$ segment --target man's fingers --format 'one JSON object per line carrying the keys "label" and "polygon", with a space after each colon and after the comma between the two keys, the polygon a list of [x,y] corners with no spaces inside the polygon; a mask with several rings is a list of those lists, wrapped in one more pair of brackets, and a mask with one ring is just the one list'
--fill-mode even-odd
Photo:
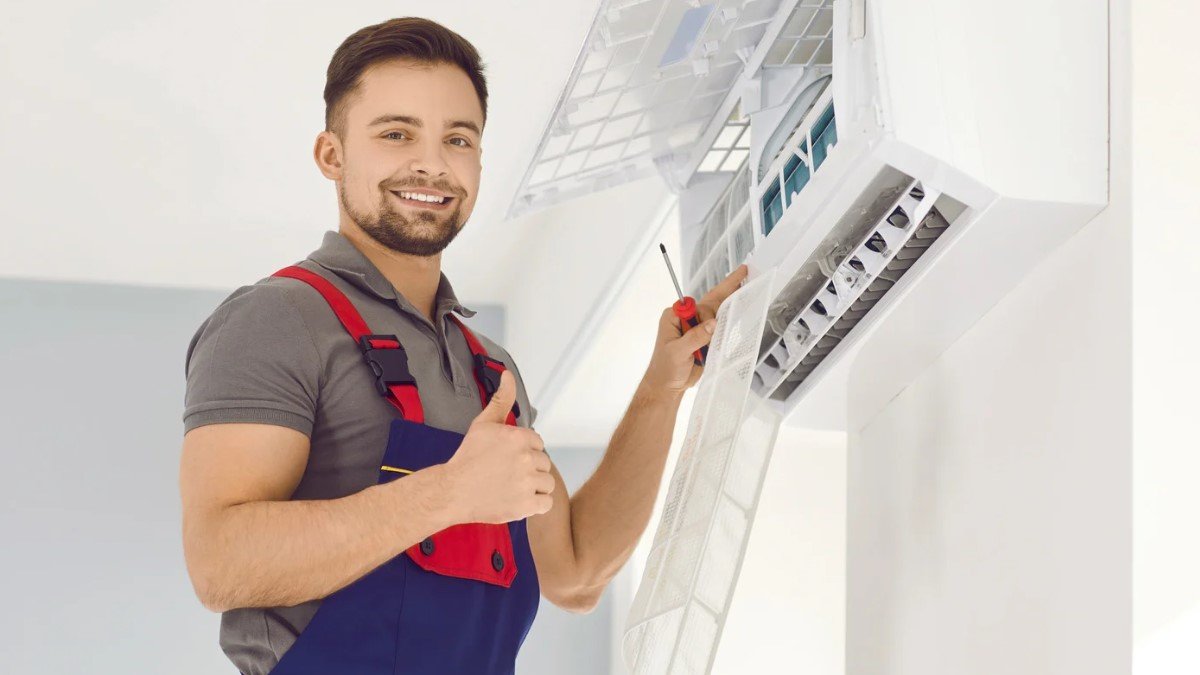
{"label": "man's fingers", "polygon": [[669,341],[678,337],[680,333],[680,321],[675,315],[672,307],[668,307],[663,312],[660,318],[659,341],[664,343]]}
{"label": "man's fingers", "polygon": [[552,464],[548,454],[544,452],[536,452],[532,455],[534,468],[538,471],[549,473],[551,470]]}
{"label": "man's fingers", "polygon": [[678,339],[679,348],[689,354],[700,349],[711,341],[713,334],[710,329],[715,329],[716,319],[710,319],[693,328],[690,328],[688,332]]}
{"label": "man's fingers", "polygon": [[548,494],[541,494],[539,493],[534,495],[530,503],[530,511],[534,514],[540,515],[549,511],[553,505],[553,498]]}
{"label": "man's fingers", "polygon": [[699,303],[710,307],[714,312],[733,292],[737,290],[748,275],[748,267],[744,263],[734,270],[724,279],[706,293]]}
{"label": "man's fingers", "polygon": [[539,453],[544,454],[545,450],[544,440],[536,431],[529,431],[532,435],[531,448]]}
{"label": "man's fingers", "polygon": [[[721,304],[734,292],[738,289],[748,276],[748,267],[744,264],[739,266],[705,294],[696,304],[696,316],[702,322],[714,319]],[[664,309],[660,319],[659,342],[667,342],[679,335],[682,327],[680,321],[675,315],[672,306]]]}
{"label": "man's fingers", "polygon": [[547,495],[552,493],[556,487],[556,483],[553,475],[546,473],[540,473],[534,478],[535,494],[543,494]]}

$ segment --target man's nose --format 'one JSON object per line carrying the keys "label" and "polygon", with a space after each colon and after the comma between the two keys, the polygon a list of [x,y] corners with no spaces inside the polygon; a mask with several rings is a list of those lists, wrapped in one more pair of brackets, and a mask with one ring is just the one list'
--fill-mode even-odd
{"label": "man's nose", "polygon": [[443,155],[444,149],[440,143],[422,143],[416,154],[413,158],[410,167],[412,171],[430,177],[438,177],[445,176],[448,172],[448,165]]}

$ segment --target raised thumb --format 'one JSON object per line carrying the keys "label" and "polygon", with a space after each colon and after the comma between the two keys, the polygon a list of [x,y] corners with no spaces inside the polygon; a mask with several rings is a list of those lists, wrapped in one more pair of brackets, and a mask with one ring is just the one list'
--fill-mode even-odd
{"label": "raised thumb", "polygon": [[476,418],[474,422],[486,422],[505,423],[516,397],[516,385],[514,377],[510,371],[506,370],[501,373],[499,386],[497,390],[492,396],[490,401]]}

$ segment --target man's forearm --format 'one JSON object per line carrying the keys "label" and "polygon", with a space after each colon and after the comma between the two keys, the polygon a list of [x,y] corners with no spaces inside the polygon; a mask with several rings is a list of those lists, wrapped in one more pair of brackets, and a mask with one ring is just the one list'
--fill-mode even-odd
{"label": "man's forearm", "polygon": [[662,478],[681,399],[682,393],[653,388],[643,382],[633,397],[609,444],[603,459],[592,476],[571,499],[571,528],[577,566],[588,585],[600,589],[613,578],[630,556],[648,523]]}
{"label": "man's forearm", "polygon": [[454,524],[451,503],[442,486],[442,467],[436,466],[340,499],[301,501],[258,501],[234,505],[197,517],[185,526],[202,530],[187,539],[206,549],[188,552],[199,563],[193,572],[199,596],[209,608],[218,611],[241,607],[289,606],[324,597],[354,581],[427,536]]}

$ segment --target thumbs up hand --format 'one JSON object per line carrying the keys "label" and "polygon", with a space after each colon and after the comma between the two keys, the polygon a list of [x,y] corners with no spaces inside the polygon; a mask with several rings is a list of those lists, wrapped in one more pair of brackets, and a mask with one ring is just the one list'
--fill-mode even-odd
{"label": "thumbs up hand", "polygon": [[555,483],[541,437],[532,430],[504,424],[516,398],[516,382],[511,372],[503,371],[499,387],[488,404],[473,421],[457,451],[446,465],[448,482],[461,522],[504,523],[547,512],[551,507]]}

